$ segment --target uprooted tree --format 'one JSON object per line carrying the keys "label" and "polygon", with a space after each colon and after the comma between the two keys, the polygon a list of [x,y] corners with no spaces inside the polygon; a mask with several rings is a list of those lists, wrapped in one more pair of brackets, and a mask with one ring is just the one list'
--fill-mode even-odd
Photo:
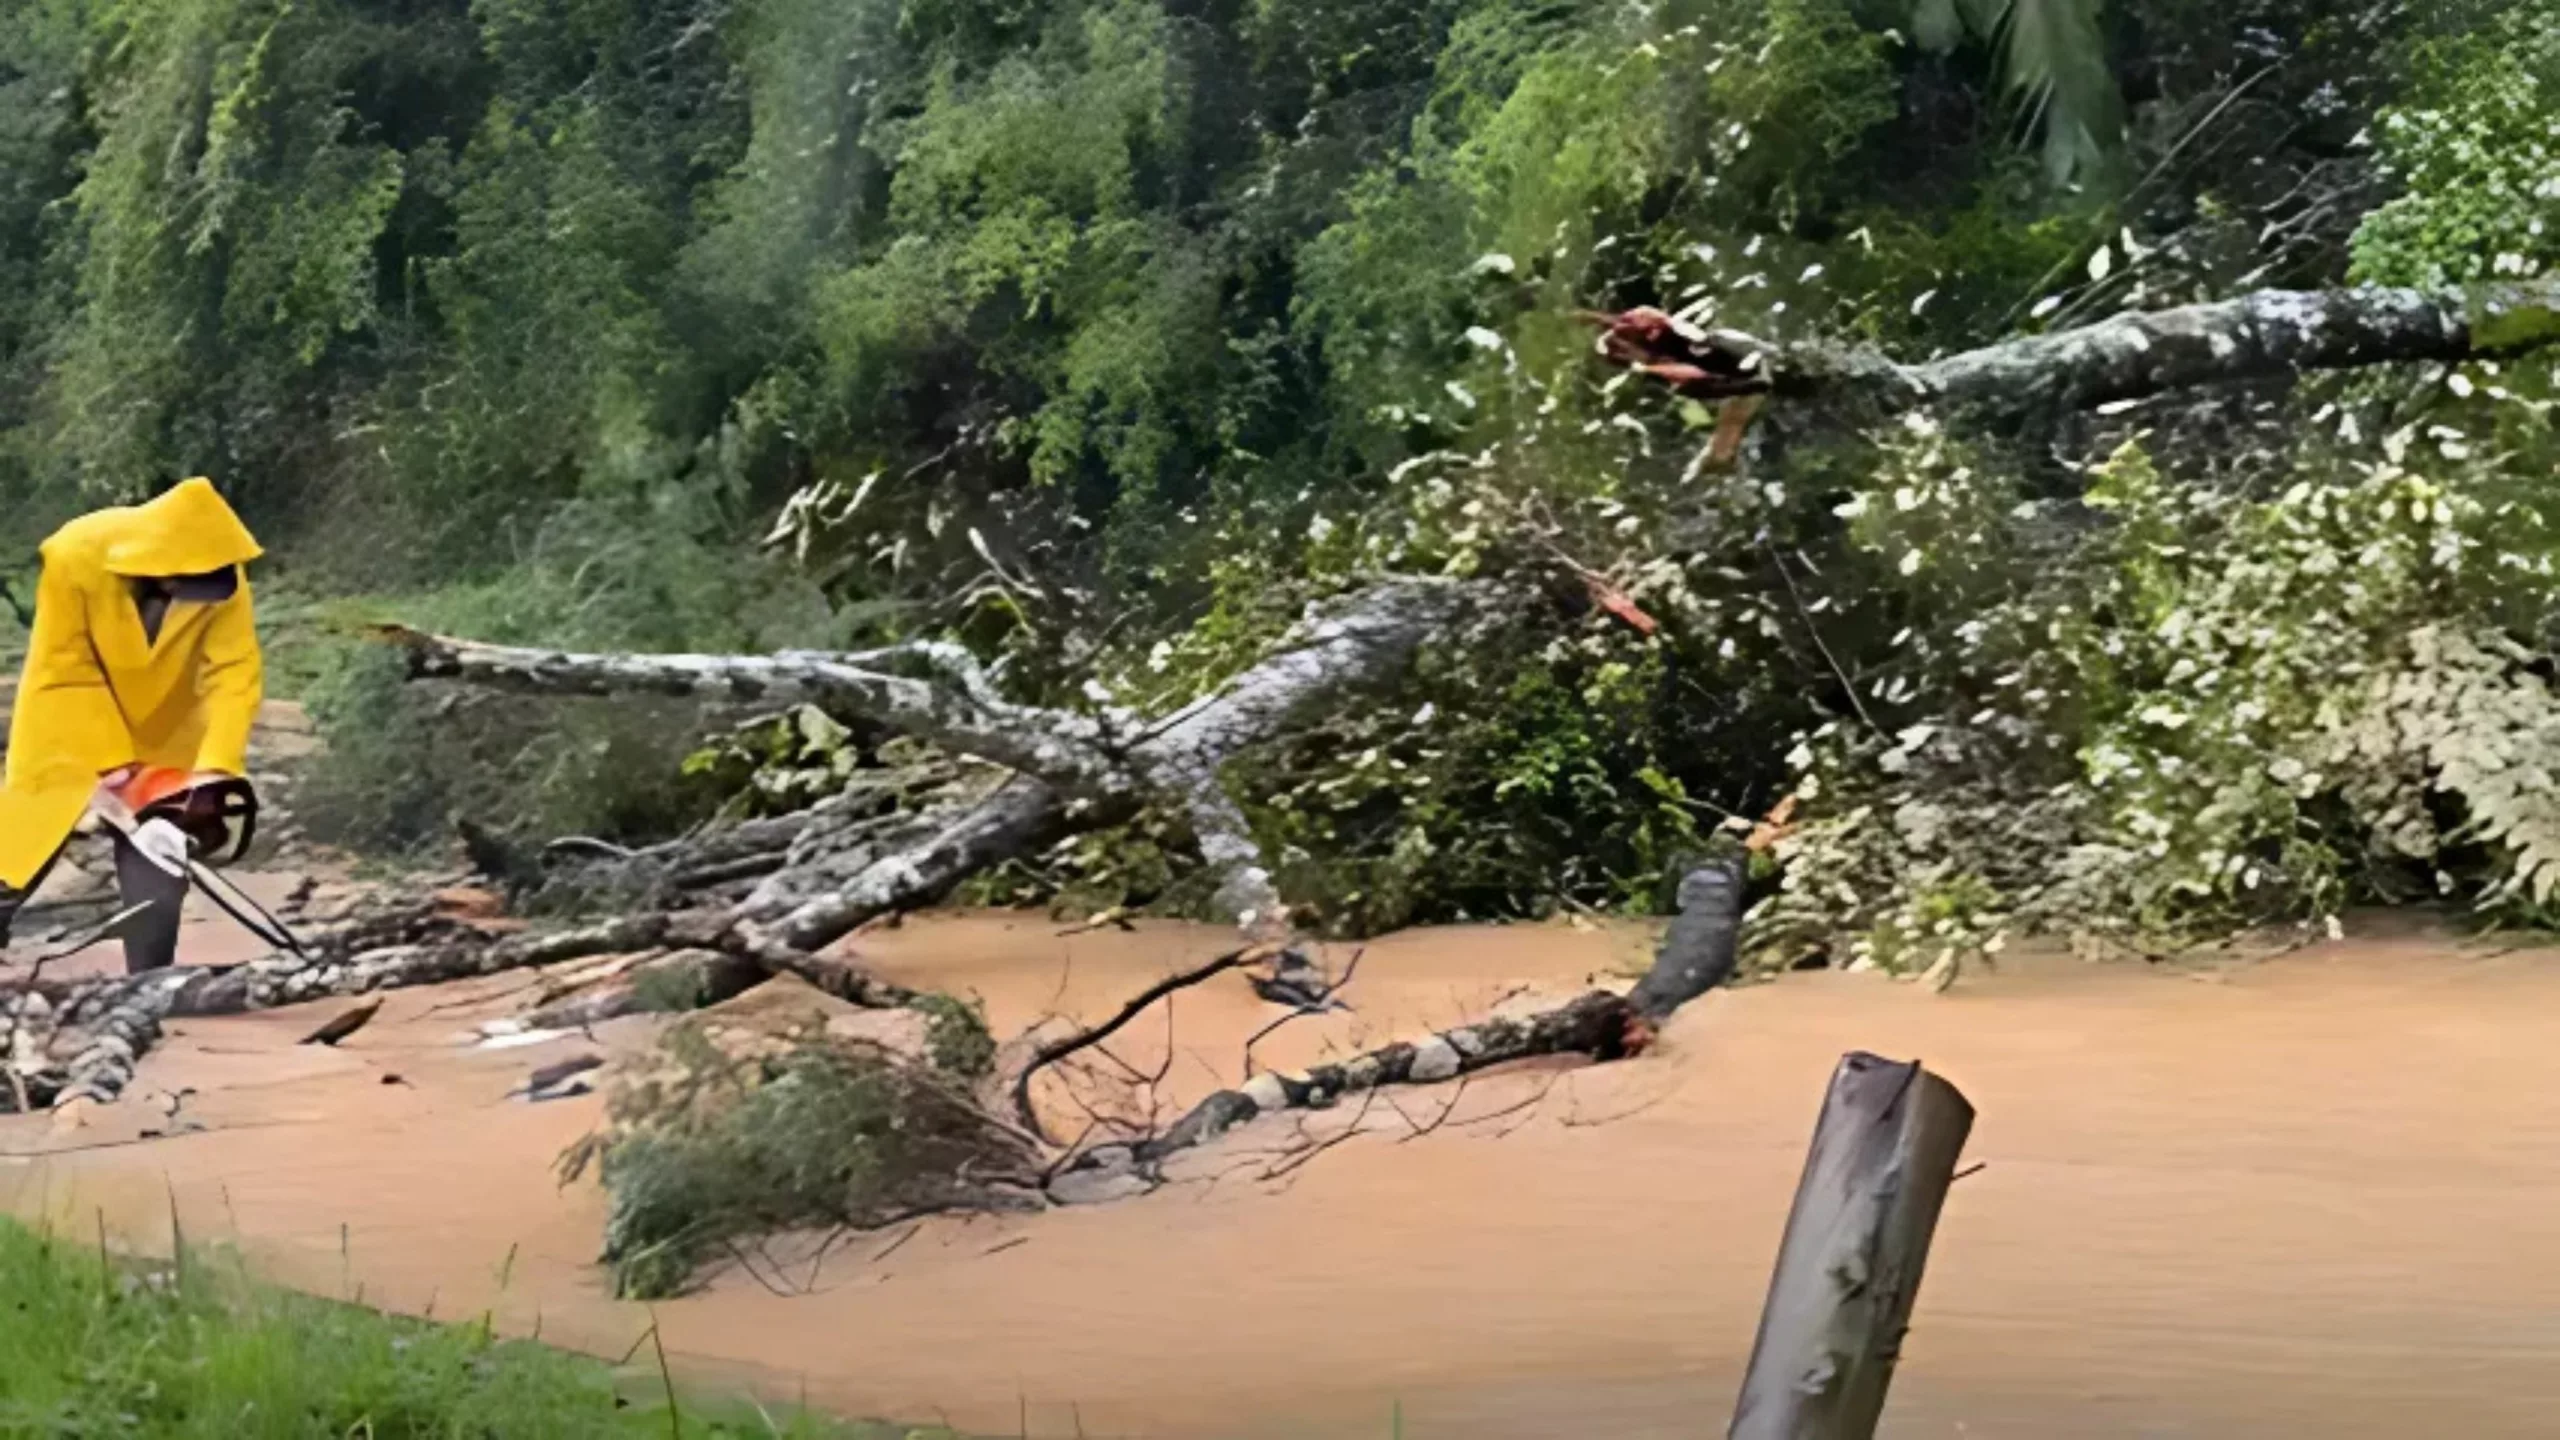
{"label": "uprooted tree", "polygon": [[[918,791],[861,779],[812,807],[635,851],[568,842],[554,858],[639,878],[615,893],[645,897],[604,918],[494,936],[427,903],[385,899],[312,938],[311,954],[111,981],[30,981],[9,998],[10,1070],[19,1106],[114,1098],[165,1022],[609,956],[642,956],[615,992],[578,1001],[587,1020],[628,1009],[645,972],[681,968],[688,993],[705,1001],[787,973],[858,1007],[931,1007],[937,1000],[879,980],[830,947],[867,922],[936,902],[977,873],[1146,810],[1180,817],[1216,887],[1215,913],[1243,931],[1243,947],[1180,983],[1251,967],[1278,993],[1321,1005],[1330,982],[1307,961],[1292,908],[1229,780],[1236,760],[1285,742],[1315,717],[1391,703],[1417,656],[1438,647],[1534,646],[1567,622],[1555,602],[1557,572],[1620,624],[1657,625],[1609,576],[1577,567],[1551,544],[1538,561],[1451,578],[1378,573],[1315,604],[1256,660],[1181,704],[1145,713],[1104,703],[1073,708],[1020,701],[962,645],[938,639],[861,652],[752,655],[589,654],[490,644],[387,627],[415,679],[549,694],[685,696],[751,707],[801,702],[902,735],[971,766]],[[1743,480],[1706,479],[1694,461],[1680,476],[1689,485],[1779,481],[1797,439],[1930,411],[1990,430],[2197,387],[2280,381],[2307,371],[2486,360],[2540,346],[2559,328],[2549,287],[2517,285],[2457,294],[2381,289],[2259,295],[2113,319],[1910,366],[1831,347],[1773,345],[1647,313],[1614,317],[1603,352],[1691,396],[1763,402],[1772,445],[1742,448]],[[1025,1049],[994,1092],[1014,1096],[953,1110],[1007,1162],[978,1178],[1038,1196],[1068,1177],[1137,1174],[1256,1116],[1384,1086],[1435,1083],[1531,1055],[1578,1054],[1605,1061],[1640,1052],[1661,1020],[1733,971],[1742,874],[1710,867],[1683,888],[1683,921],[1653,972],[1627,994],[1602,989],[1540,1014],[1490,1018],[1293,1075],[1261,1075],[1149,1133],[1062,1146],[1028,1099],[1035,1074],[1092,1037],[1070,1036]],[[1123,1023],[1161,995],[1134,996]]]}

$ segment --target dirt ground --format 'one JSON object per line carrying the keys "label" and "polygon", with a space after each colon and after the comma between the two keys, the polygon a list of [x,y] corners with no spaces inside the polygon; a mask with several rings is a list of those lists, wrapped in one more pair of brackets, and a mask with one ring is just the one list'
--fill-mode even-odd
{"label": "dirt ground", "polygon": [[[1976,1101],[1975,1173],[1950,1199],[1884,1433],[1902,1437],[2540,1435],[2560,1396],[2560,1055],[2543,1017],[2560,1010],[2560,955],[2387,931],[2257,964],[2184,971],[2024,959],[1942,996],[1868,977],[1822,974],[1716,994],[1682,1012],[1655,1054],[1617,1067],[1508,1075],[1316,1122],[1361,1133],[1276,1176],[1289,1123],[1270,1119],[1202,1155],[1162,1192],[1024,1219],[937,1222],[845,1243],[785,1242],[657,1313],[687,1375],[854,1413],[948,1419],[989,1433],[1182,1437],[1383,1436],[1400,1408],[1406,1436],[1651,1438],[1717,1432],[1728,1412],[1825,1075],[1847,1048],[1925,1059]],[[340,1051],[292,1043],[339,1005],[183,1025],[144,1065],[140,1094],[69,1131],[35,1117],[0,1124],[0,1203],[146,1249],[168,1244],[173,1206],[190,1238],[235,1241],[265,1273],[314,1290],[444,1317],[493,1309],[503,1327],[618,1355],[648,1326],[649,1311],[608,1299],[593,1264],[603,1206],[593,1185],[558,1186],[550,1162],[601,1117],[594,1096],[536,1105],[508,1094],[537,1063],[645,1043],[648,1019],[512,1050],[462,1044],[525,980],[403,993]],[[1173,925],[1066,937],[1035,916],[947,915],[864,937],[862,956],[895,978],[980,995],[1000,1036],[1054,1010],[1091,1017],[1222,939]],[[1505,1001],[1571,990],[1644,954],[1641,932],[1527,927],[1405,933],[1371,947],[1350,995],[1359,1012],[1284,1029],[1261,1053],[1281,1065]],[[1271,1014],[1237,982],[1186,993],[1117,1049],[1151,1073],[1171,1040],[1168,1105],[1236,1076],[1243,1038]]]}

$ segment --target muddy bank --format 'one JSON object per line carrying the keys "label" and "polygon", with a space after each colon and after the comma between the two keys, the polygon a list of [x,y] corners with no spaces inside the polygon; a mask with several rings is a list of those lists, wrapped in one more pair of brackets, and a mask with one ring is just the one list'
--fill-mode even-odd
{"label": "muddy bank", "polygon": [[[2409,937],[2365,939],[2217,974],[2028,963],[1946,995],[1829,974],[1712,996],[1677,1017],[1659,1053],[1632,1065],[1481,1080],[1427,1136],[1447,1095],[1398,1096],[1410,1118],[1372,1110],[1361,1135],[1272,1180],[1269,1123],[1204,1156],[1185,1183],[1135,1201],[1020,1220],[939,1223],[827,1250],[789,1244],[658,1312],[687,1370],[858,1413],[936,1417],[1010,1434],[1026,1401],[1035,1435],[1379,1436],[1399,1403],[1410,1435],[1647,1437],[1715,1433],[1728,1409],[1824,1076],[1846,1047],[1927,1059],[1981,1107],[1972,1155],[1989,1163],[1951,1199],[1886,1433],[1901,1436],[2542,1434],[2560,1391],[2560,1056],[2541,1017],[2560,1007],[2560,956]],[[292,1045],[333,1006],[188,1024],[145,1064],[141,1096],[66,1134],[37,1117],[0,1125],[0,1202],[165,1245],[172,1195],[189,1233],[236,1239],[267,1272],[310,1288],[445,1316],[493,1307],[504,1325],[618,1355],[649,1319],[606,1298],[592,1266],[602,1206],[592,1187],[557,1188],[548,1164],[601,1110],[593,1097],[532,1106],[506,1097],[527,1070],[590,1041],[490,1053],[450,1043],[521,979],[400,995],[341,1052]],[[1091,1017],[1220,938],[1171,926],[1063,938],[1032,917],[933,917],[863,939],[864,954],[894,978],[981,994],[1000,1035],[1053,1010]],[[1372,948],[1351,994],[1359,1013],[1290,1026],[1265,1047],[1283,1065],[1528,994],[1560,992],[1641,958],[1641,935],[1540,928],[1405,934]],[[1176,1001],[1170,1098],[1236,1078],[1242,1038],[1269,1016],[1237,983]],[[208,1130],[126,1145],[185,1089],[178,1115]],[[1168,1032],[1139,1024],[1124,1058],[1152,1071]],[[644,1044],[649,1021],[600,1028],[598,1050]]]}

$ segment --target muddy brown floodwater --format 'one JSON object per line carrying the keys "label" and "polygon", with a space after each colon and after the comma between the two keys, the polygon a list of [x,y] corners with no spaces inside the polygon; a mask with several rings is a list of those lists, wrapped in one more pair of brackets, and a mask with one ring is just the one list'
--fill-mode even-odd
{"label": "muddy brown floodwater", "polygon": [[[1949,1200],[1884,1432],[1894,1437],[2542,1435],[2560,1405],[2560,955],[2387,932],[2218,972],[2022,961],[1941,997],[1864,976],[1816,975],[1714,995],[1683,1012],[1641,1062],[1497,1077],[1372,1108],[1357,1135],[1284,1176],[1269,1176],[1288,1127],[1269,1120],[1203,1155],[1181,1183],[1144,1198],[1032,1217],[933,1224],[830,1248],[779,1246],[786,1275],[731,1273],[656,1312],[686,1374],[854,1413],[948,1420],[990,1432],[1185,1437],[1382,1437],[1400,1407],[1406,1436],[1626,1439],[1721,1433],[1826,1074],[1846,1048],[1927,1060],[1978,1104],[1973,1174]],[[526,1071],[587,1041],[494,1052],[454,1044],[469,1022],[506,1007],[509,980],[392,995],[383,1016],[338,1052],[291,1044],[334,1006],[185,1025],[144,1065],[144,1093],[66,1133],[35,1117],[0,1125],[0,1202],[145,1249],[167,1245],[173,1203],[191,1238],[235,1241],[264,1273],[310,1289],[443,1316],[493,1310],[502,1326],[614,1355],[650,1321],[606,1296],[594,1266],[601,1196],[552,1179],[552,1158],[600,1117],[595,1098],[536,1105],[504,1098]],[[898,979],[980,994],[1000,1035],[1053,1009],[1092,1017],[1221,938],[1176,926],[1068,937],[1030,916],[932,916],[861,941],[867,959]],[[1642,957],[1642,934],[1532,927],[1405,933],[1372,946],[1351,992],[1359,1013],[1291,1026],[1265,1048],[1280,1064],[1522,997],[1563,993]],[[1172,1040],[1168,1104],[1236,1075],[1241,1039],[1268,1015],[1236,982],[1192,992],[1130,1031],[1122,1058],[1151,1072]],[[123,1145],[187,1089],[179,1114],[207,1130]],[[601,1030],[607,1049],[643,1044],[650,1021]]]}

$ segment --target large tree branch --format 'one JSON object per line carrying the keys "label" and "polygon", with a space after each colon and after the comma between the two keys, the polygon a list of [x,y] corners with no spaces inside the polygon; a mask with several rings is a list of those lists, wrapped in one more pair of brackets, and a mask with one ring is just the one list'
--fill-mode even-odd
{"label": "large tree branch", "polygon": [[2424,361],[2453,362],[2518,353],[2560,340],[2560,283],[2520,282],[2456,292],[2374,287],[2318,291],[2259,291],[2228,300],[2121,314],[2085,326],[2004,341],[1916,365],[1822,345],[1779,345],[1732,331],[1703,331],[1644,309],[1606,318],[1601,351],[1607,358],[1710,397],[1762,391],[1820,402],[1853,400],[1890,412],[1944,403],[1995,413],[2082,408],[2147,397],[2182,388],[2316,371]]}
{"label": "large tree branch", "polygon": [[2265,290],[2226,301],[2120,315],[2087,326],[2004,342],[1908,369],[1922,399],[2018,409],[2031,404],[2081,408],[2212,383],[2393,363],[2479,359],[2545,344],[2552,338],[2560,289],[2513,284],[2468,295],[2380,288],[2307,292]]}
{"label": "large tree branch", "polygon": [[1286,926],[1286,910],[1238,806],[1222,787],[1221,768],[1240,751],[1277,738],[1325,705],[1399,675],[1422,644],[1492,606],[1489,586],[1434,579],[1390,579],[1313,608],[1269,656],[1200,699],[1142,727],[1002,701],[971,662],[942,646],[926,657],[963,679],[959,690],[866,668],[879,657],[794,653],[772,656],[586,654],[484,644],[387,626],[379,633],[405,648],[412,674],[550,693],[705,695],[762,702],[788,697],[832,705],[954,751],[1017,771],[1017,779],[974,805],[928,811],[891,839],[819,865],[790,865],[761,884],[741,912],[795,947],[814,951],[875,916],[933,903],[972,873],[1087,827],[1114,823],[1154,796],[1182,805],[1218,884],[1218,908],[1251,928]]}
{"label": "large tree branch", "polygon": [[788,972],[847,1002],[877,1009],[907,1004],[916,994],[843,962],[818,957],[739,916],[713,911],[651,913],[495,939],[441,916],[430,905],[397,909],[308,939],[308,956],[276,955],[224,967],[181,967],[110,979],[27,984],[0,990],[0,1028],[8,1033],[12,1085],[34,1105],[70,1099],[111,1100],[123,1091],[163,1023],[174,1018],[236,1014],[323,999],[448,983],[601,955],[677,949],[736,959],[772,974]]}
{"label": "large tree branch", "polygon": [[1218,878],[1216,912],[1250,931],[1275,935],[1287,925],[1287,910],[1247,826],[1245,814],[1223,786],[1222,769],[1237,753],[1283,735],[1315,710],[1386,682],[1406,669],[1421,645],[1494,608],[1495,594],[1485,586],[1415,578],[1386,581],[1314,608],[1269,657],[1232,678],[1217,691],[1151,724],[1129,752],[1129,762],[1156,791],[1179,799],[1198,839],[1204,861]]}
{"label": "large tree branch", "polygon": [[[1009,704],[994,695],[972,668],[957,688],[871,668],[876,661],[910,653],[910,648],[860,655],[796,652],[756,655],[588,653],[491,644],[429,634],[401,626],[380,626],[375,634],[405,650],[412,678],[442,678],[534,693],[601,696],[647,694],[759,704],[804,701],[864,716],[947,750],[988,760],[1079,793],[1100,794],[1127,789],[1128,779],[1109,754],[1102,722],[1072,712]],[[912,651],[952,668],[947,646]]]}
{"label": "large tree branch", "polygon": [[[1293,1075],[1265,1071],[1239,1088],[1215,1091],[1161,1133],[1131,1144],[1104,1146],[1076,1155],[1059,1173],[1078,1182],[1117,1175],[1150,1175],[1166,1160],[1271,1112],[1330,1107],[1347,1095],[1393,1085],[1437,1083],[1527,1059],[1575,1054],[1599,1063],[1638,1054],[1652,1044],[1659,1028],[1677,1009],[1724,982],[1735,971],[1743,894],[1742,869],[1728,862],[1705,865],[1689,874],[1680,889],[1680,911],[1646,974],[1628,993],[1592,990],[1560,1006],[1523,1016],[1496,1016],[1434,1033],[1418,1041],[1399,1041]],[[1144,992],[1104,1028],[1115,1027],[1169,991],[1223,969],[1235,957],[1225,957]],[[1027,1072],[1017,1101],[1027,1105]]]}
{"label": "large tree branch", "polygon": [[1054,785],[1020,775],[974,806],[928,815],[915,839],[880,852],[851,876],[813,896],[799,897],[790,886],[767,884],[743,908],[748,917],[765,924],[786,944],[806,952],[820,949],[873,918],[933,904],[975,873],[1010,859],[1035,852],[1081,828],[1113,822],[1129,813],[1132,802],[1127,795],[1105,797],[1076,810]]}

